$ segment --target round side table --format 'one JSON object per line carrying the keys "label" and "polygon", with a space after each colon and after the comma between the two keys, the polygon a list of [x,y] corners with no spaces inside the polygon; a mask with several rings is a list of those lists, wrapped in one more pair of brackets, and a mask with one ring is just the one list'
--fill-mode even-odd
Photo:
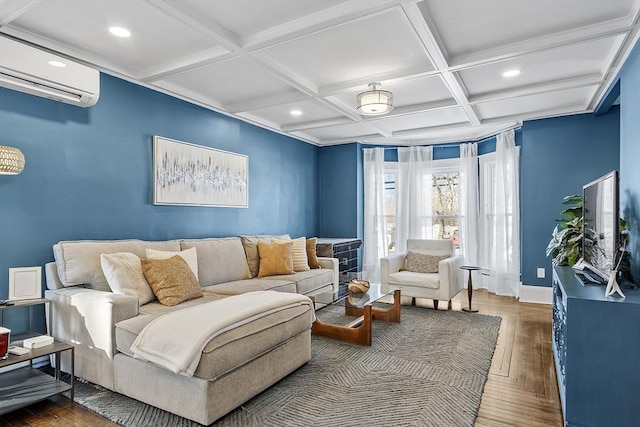
{"label": "round side table", "polygon": [[476,266],[465,265],[460,267],[462,269],[468,271],[468,286],[467,284],[469,307],[463,307],[461,311],[470,312],[478,312],[478,309],[472,309],[472,295],[473,291],[472,276],[472,271],[479,270],[482,268]]}

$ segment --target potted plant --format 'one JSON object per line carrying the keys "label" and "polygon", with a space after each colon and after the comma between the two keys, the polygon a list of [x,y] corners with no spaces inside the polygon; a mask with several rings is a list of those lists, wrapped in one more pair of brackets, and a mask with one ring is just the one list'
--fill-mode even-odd
{"label": "potted plant", "polygon": [[582,210],[583,198],[579,195],[569,195],[564,198],[562,203],[568,207],[561,212],[563,218],[555,221],[559,223],[554,229],[551,240],[546,249],[546,256],[551,256],[553,259],[553,264],[560,266],[573,266],[582,256],[583,223]]}
{"label": "potted plant", "polygon": [[[587,250],[590,260],[597,254],[588,251],[602,251],[601,247],[596,244],[598,237],[593,229],[584,229],[583,224],[582,206],[583,202],[582,195],[568,195],[563,200],[563,205],[569,206],[560,213],[564,217],[555,221],[559,223],[554,229],[551,240],[546,248],[546,256],[552,256],[554,265],[563,266],[574,266],[583,256],[583,250]],[[626,248],[628,233],[626,220],[619,218],[620,243],[613,264],[619,275],[626,278],[629,274],[629,255]],[[585,249],[582,245],[584,233]]]}

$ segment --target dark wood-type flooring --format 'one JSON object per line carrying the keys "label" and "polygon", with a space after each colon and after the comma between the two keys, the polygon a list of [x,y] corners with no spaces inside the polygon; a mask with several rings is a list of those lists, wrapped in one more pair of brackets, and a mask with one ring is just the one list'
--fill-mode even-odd
{"label": "dark wood-type flooring", "polygon": [[[502,322],[499,337],[490,372],[475,425],[479,427],[492,426],[513,426],[544,427],[562,426],[562,416],[555,375],[551,345],[551,332],[552,310],[550,305],[519,303],[513,298],[496,296],[483,290],[474,291],[473,304],[481,313],[502,316]],[[9,426],[65,426],[99,427],[117,425],[62,397],[58,396],[5,415],[0,416],[0,427]],[[462,292],[453,300],[453,310],[459,311],[466,303],[466,292]],[[440,309],[445,309],[447,304],[440,304]],[[426,305],[431,306],[431,301],[425,300]],[[418,300],[419,305],[424,301]]]}

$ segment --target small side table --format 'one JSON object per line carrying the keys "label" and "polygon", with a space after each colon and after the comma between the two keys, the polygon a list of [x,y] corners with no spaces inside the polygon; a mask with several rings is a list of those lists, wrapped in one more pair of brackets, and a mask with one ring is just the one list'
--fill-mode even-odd
{"label": "small side table", "polygon": [[470,312],[474,313],[479,311],[476,309],[472,309],[472,297],[473,291],[472,276],[472,272],[481,269],[479,266],[473,266],[466,265],[459,267],[462,269],[468,271],[468,286],[467,284],[469,307],[463,307],[461,311]]}

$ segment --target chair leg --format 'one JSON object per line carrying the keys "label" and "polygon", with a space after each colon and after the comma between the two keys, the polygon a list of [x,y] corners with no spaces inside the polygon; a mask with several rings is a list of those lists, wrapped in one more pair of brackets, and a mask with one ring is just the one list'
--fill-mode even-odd
{"label": "chair leg", "polygon": [[448,305],[447,309],[449,310],[452,310],[452,300],[450,300],[448,301]]}
{"label": "chair leg", "polygon": [[414,297],[412,297],[411,304],[413,306],[417,305],[416,304],[416,298]]}
{"label": "chair leg", "polygon": [[438,308],[438,306],[439,300],[433,300],[434,305],[434,309],[437,310]]}

